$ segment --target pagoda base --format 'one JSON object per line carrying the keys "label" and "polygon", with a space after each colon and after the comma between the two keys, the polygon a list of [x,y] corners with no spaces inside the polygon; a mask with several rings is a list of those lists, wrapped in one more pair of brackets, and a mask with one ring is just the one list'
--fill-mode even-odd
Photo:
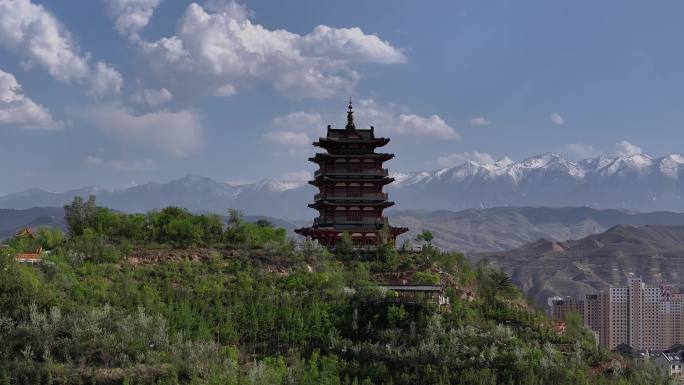
{"label": "pagoda base", "polygon": [[[297,234],[317,240],[320,244],[329,248],[334,249],[345,233],[350,234],[353,242],[356,247],[376,247],[381,244],[384,231],[376,229],[358,229],[342,230],[330,228],[304,227],[294,230]],[[388,243],[395,245],[397,236],[408,231],[408,228],[394,227],[390,227]]]}

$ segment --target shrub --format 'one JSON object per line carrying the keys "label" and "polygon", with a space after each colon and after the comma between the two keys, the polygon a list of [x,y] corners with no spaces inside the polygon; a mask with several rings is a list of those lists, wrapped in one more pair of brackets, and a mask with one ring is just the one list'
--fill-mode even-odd
{"label": "shrub", "polygon": [[438,274],[428,271],[421,271],[415,273],[411,279],[411,283],[417,285],[436,285],[440,283],[440,277]]}

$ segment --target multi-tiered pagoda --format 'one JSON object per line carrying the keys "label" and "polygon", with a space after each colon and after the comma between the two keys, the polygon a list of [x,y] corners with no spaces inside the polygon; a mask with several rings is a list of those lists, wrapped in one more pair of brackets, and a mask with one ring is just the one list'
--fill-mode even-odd
{"label": "multi-tiered pagoda", "polygon": [[335,129],[328,126],[326,137],[319,140],[312,145],[326,149],[326,153],[318,153],[308,160],[318,164],[319,168],[309,183],[319,188],[319,193],[315,195],[313,204],[307,205],[319,212],[318,218],[314,219],[313,226],[297,229],[296,233],[315,239],[320,243],[333,248],[345,233],[349,233],[357,246],[376,246],[385,241],[394,244],[396,237],[409,229],[392,227],[383,215],[383,210],[394,204],[382,190],[384,186],[394,181],[383,166],[383,162],[393,158],[394,154],[382,153],[375,153],[375,149],[386,145],[391,139],[375,137],[373,125],[368,129],[357,129],[354,123],[352,106],[350,101],[347,114],[347,124],[345,129]]}

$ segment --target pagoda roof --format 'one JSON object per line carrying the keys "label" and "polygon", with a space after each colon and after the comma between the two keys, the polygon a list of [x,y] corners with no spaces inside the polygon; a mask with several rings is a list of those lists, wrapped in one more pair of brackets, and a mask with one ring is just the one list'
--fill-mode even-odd
{"label": "pagoda roof", "polygon": [[372,177],[360,178],[354,177],[348,178],[344,178],[325,176],[318,176],[315,180],[309,181],[309,184],[316,185],[321,181],[328,182],[380,182],[384,185],[394,182],[395,179],[391,177]]}
{"label": "pagoda roof", "polygon": [[[304,227],[293,230],[298,234],[308,236],[306,235],[325,234],[334,234],[341,235],[344,231],[364,233],[372,233],[381,234],[382,229],[359,228],[347,229],[343,228],[327,227],[315,227],[311,226],[309,227]],[[395,236],[402,234],[408,231],[408,228],[402,227],[396,227],[390,226],[389,229],[390,233]]]}
{"label": "pagoda roof", "polygon": [[[389,142],[390,138],[377,138],[372,134],[372,130],[361,130],[355,129],[351,132],[349,132],[345,129],[328,129],[328,135],[325,137],[321,137],[317,142],[313,142],[313,146],[323,147],[330,144],[342,143],[362,143],[375,144],[378,146],[383,146]],[[343,134],[332,133],[332,131],[339,131]],[[366,132],[370,132],[370,134],[364,133]]]}
{"label": "pagoda roof", "polygon": [[328,128],[326,139],[343,139],[347,140],[370,139],[384,139],[382,138],[375,138],[374,132],[374,128],[366,129],[358,129],[354,127],[351,131],[349,128],[342,129]]}
{"label": "pagoda roof", "polygon": [[[389,207],[394,205],[395,203],[391,201],[373,202],[364,201],[344,202],[334,202],[326,200],[320,200],[307,206],[313,208],[321,206],[351,206],[374,207]],[[348,199],[352,200],[355,199],[351,197]]]}
{"label": "pagoda roof", "polygon": [[389,142],[389,138],[376,138],[374,132],[374,127],[372,126],[368,129],[357,129],[354,122],[352,105],[350,99],[347,115],[347,123],[344,129],[335,129],[328,125],[325,139],[322,136],[318,141],[313,143],[313,145],[322,147],[328,144],[339,143],[374,143],[382,146],[383,145]]}
{"label": "pagoda roof", "polygon": [[35,237],[32,231],[27,227],[25,227],[15,234],[15,237],[20,238],[24,237],[29,238],[35,238]]}
{"label": "pagoda roof", "polygon": [[317,153],[312,157],[308,159],[314,163],[316,159],[335,158],[377,158],[385,160],[393,159],[394,154],[388,153],[379,153],[357,154],[341,154],[321,153]]}

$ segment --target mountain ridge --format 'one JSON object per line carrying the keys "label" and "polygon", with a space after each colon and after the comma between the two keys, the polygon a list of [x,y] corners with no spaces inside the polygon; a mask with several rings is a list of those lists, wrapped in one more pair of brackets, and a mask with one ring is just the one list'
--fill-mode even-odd
{"label": "mountain ridge", "polygon": [[684,280],[684,225],[667,225],[650,224],[640,226],[616,225],[601,233],[574,240],[562,241],[536,240],[514,249],[505,251],[473,254],[468,257],[474,262],[487,261],[499,266],[511,276],[513,280],[527,296],[540,306],[544,306],[548,297],[559,295],[568,295],[581,298],[585,295],[604,290],[611,286],[625,285],[628,274],[632,273],[642,277],[645,281],[653,284],[664,283],[680,285]]}
{"label": "mountain ridge", "polygon": [[[626,209],[636,211],[684,211],[684,155],[672,154],[656,158],[643,154],[612,157],[603,156],[572,162],[557,154],[545,153],[517,162],[504,158],[492,163],[465,162],[457,166],[430,171],[396,172],[392,174],[396,181],[385,189],[397,204],[396,209],[457,210],[473,208],[538,206],[543,207],[585,206],[600,209]],[[164,183],[151,182],[123,189],[104,189],[92,186],[61,192],[51,192],[35,188],[0,197],[0,208],[23,209],[38,206],[62,206],[78,195],[96,194],[101,204],[121,211],[136,212],[173,205],[185,207],[194,211],[224,212],[229,207],[237,208],[249,213],[298,220],[311,219],[316,212],[306,207],[317,191],[304,181],[285,181],[277,179],[265,179],[254,183],[237,185],[216,181],[211,178],[193,174]]]}

